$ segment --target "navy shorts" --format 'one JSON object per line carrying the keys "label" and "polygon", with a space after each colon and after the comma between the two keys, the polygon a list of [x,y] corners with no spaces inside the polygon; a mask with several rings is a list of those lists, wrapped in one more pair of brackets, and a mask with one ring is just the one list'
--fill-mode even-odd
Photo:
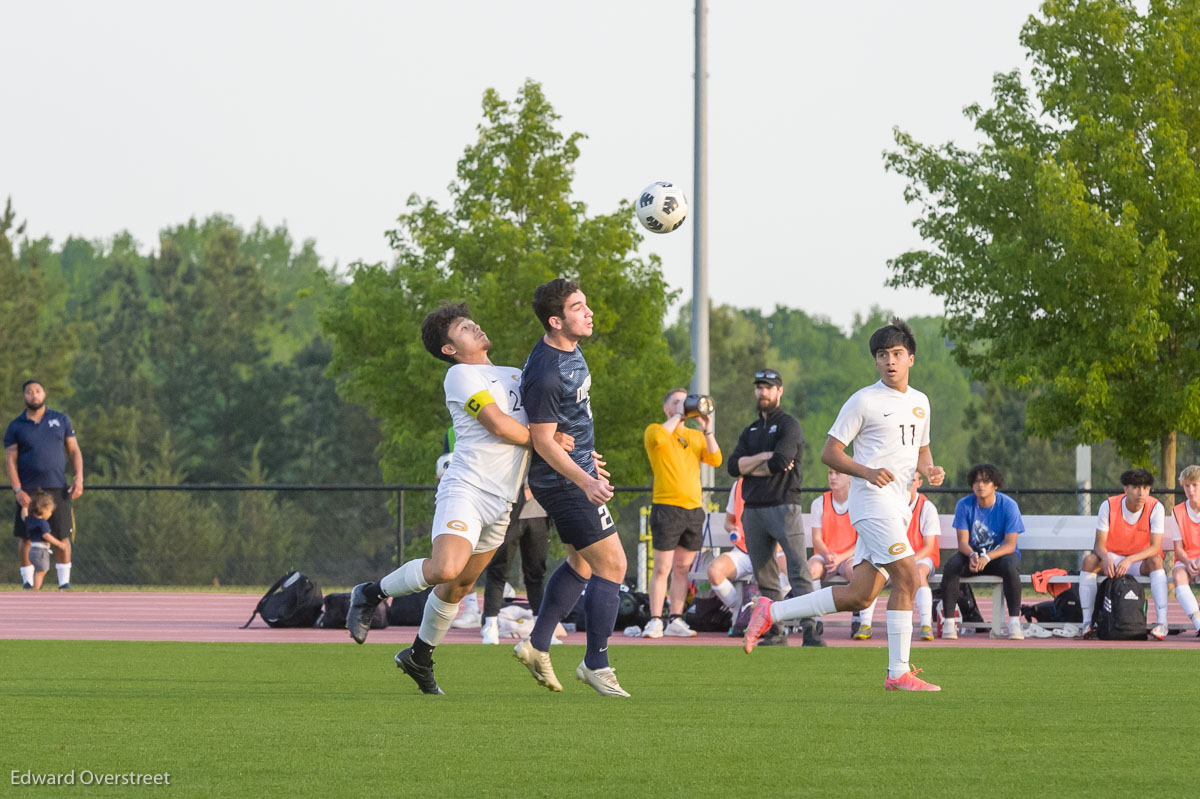
{"label": "navy shorts", "polygon": [[590,502],[584,492],[571,482],[564,487],[538,489],[531,486],[532,493],[554,524],[563,543],[579,551],[618,532],[606,505],[597,507]]}

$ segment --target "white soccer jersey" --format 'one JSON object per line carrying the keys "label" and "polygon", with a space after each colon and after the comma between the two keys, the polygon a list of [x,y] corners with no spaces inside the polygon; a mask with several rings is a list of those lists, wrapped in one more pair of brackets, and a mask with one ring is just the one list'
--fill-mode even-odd
{"label": "white soccer jersey", "polygon": [[879,381],[856,392],[844,405],[828,434],[848,446],[853,445],[853,460],[870,468],[887,468],[895,479],[882,489],[858,477],[852,477],[849,500],[851,523],[856,525],[863,519],[901,519],[906,525],[911,517],[908,501],[909,489],[916,467],[920,448],[929,444],[930,405],[927,396],[910,386],[904,393],[891,389]]}
{"label": "white soccer jersey", "polygon": [[450,412],[455,432],[454,456],[442,479],[446,481],[461,481],[509,501],[515,501],[528,467],[529,449],[511,444],[489,433],[477,418],[485,406],[494,402],[503,412],[527,426],[527,418],[520,396],[521,372],[519,368],[486,364],[459,364],[450,366],[444,381],[446,405]]}

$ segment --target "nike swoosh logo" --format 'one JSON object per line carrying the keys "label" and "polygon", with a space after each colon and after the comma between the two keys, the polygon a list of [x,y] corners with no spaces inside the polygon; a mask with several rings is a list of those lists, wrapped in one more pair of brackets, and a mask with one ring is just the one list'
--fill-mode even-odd
{"label": "nike swoosh logo", "polygon": [[604,647],[598,650],[599,652],[603,652],[607,651],[607,646]]}
{"label": "nike swoosh logo", "polygon": [[883,416],[886,417],[893,415],[894,412],[890,412],[888,413],[884,413]]}

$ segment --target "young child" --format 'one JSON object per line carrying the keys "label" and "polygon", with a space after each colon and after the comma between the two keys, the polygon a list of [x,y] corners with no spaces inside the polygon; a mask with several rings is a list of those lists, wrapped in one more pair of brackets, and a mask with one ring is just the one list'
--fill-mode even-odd
{"label": "young child", "polygon": [[31,497],[25,520],[26,530],[31,543],[29,555],[30,562],[34,567],[33,590],[40,590],[50,564],[50,546],[57,547],[61,552],[65,547],[64,542],[52,535],[49,519],[57,506],[52,495],[39,490]]}

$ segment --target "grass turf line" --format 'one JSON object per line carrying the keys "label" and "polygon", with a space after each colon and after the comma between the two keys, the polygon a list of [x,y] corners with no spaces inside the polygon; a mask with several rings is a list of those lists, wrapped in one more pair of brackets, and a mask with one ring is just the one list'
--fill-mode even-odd
{"label": "grass turf line", "polygon": [[[169,790],[172,795],[353,797],[389,795],[578,796],[983,796],[1046,795],[1049,790],[1095,795],[1188,794],[1195,787],[1190,743],[1176,734],[1180,711],[1196,707],[1196,655],[1193,651],[1101,650],[916,650],[917,664],[944,689],[940,695],[883,692],[884,649],[768,648],[747,657],[738,649],[722,647],[620,647],[616,638],[613,660],[632,700],[603,699],[573,678],[583,647],[555,646],[552,655],[565,693],[552,694],[537,686],[504,646],[446,645],[437,650],[437,675],[448,697],[424,697],[392,663],[393,646],[0,641],[0,681],[6,709],[0,744],[10,771],[171,772],[172,787],[83,789],[123,795]],[[30,795],[84,795],[79,788],[39,788]]]}

